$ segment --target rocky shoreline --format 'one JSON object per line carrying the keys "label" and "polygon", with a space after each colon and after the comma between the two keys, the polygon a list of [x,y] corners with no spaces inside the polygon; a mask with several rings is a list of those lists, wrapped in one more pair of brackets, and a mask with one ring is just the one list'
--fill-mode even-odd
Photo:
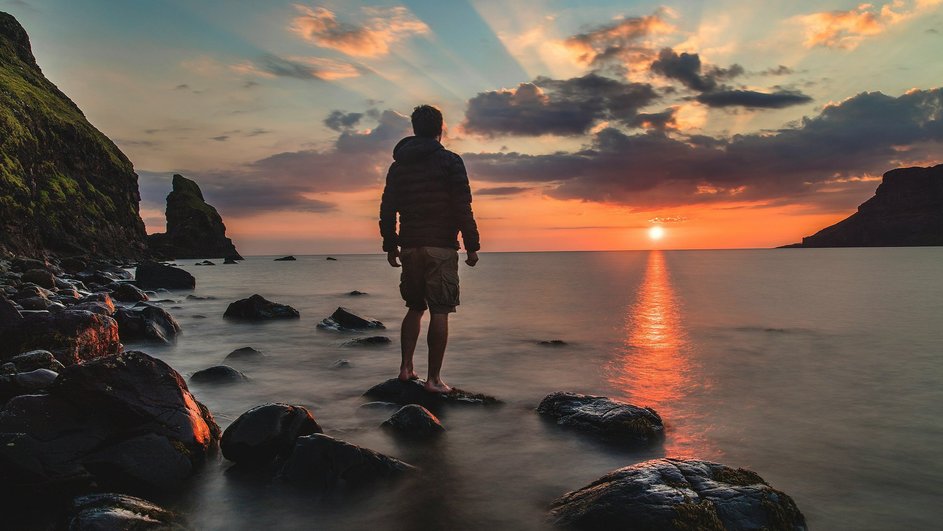
{"label": "rocky shoreline", "polygon": [[[10,256],[0,260],[0,472],[0,496],[32,507],[38,499],[57,509],[49,522],[64,522],[76,529],[187,529],[186,518],[152,503],[190,481],[208,460],[223,458],[261,487],[273,483],[335,497],[353,491],[366,492],[403,477],[423,474],[420,467],[328,435],[305,406],[282,403],[261,404],[243,413],[222,432],[209,410],[189,391],[186,380],[169,365],[141,351],[125,351],[121,340],[171,343],[182,330],[172,315],[156,303],[170,289],[193,289],[196,280],[182,269],[155,262],[129,263],[76,258],[38,260]],[[593,483],[549,501],[548,520],[556,526],[579,529],[805,529],[805,519],[792,500],[750,471],[699,460],[656,459],[613,471]],[[589,436],[627,449],[658,446],[667,437],[661,417],[653,410],[597,396],[554,391],[536,406],[535,412],[580,437]],[[424,392],[420,381],[404,382],[392,379],[365,391],[363,407],[390,411],[390,417],[375,428],[409,445],[448,434],[448,429],[435,414],[453,406],[500,406],[498,398],[459,390],[441,396]],[[226,317],[239,320],[298,318],[297,310],[257,295],[231,304]],[[380,322],[340,307],[321,327],[339,333],[383,327]],[[231,385],[247,380],[246,375],[224,364],[196,372],[190,381]],[[226,360],[260,360],[265,354],[247,347],[230,353]],[[52,529],[53,523],[32,528]]]}

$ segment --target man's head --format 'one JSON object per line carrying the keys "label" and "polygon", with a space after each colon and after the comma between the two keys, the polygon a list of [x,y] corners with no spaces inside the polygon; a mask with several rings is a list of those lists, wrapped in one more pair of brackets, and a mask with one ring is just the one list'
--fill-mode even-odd
{"label": "man's head", "polygon": [[440,110],[430,105],[420,105],[415,108],[411,116],[412,127],[415,135],[420,137],[437,138],[441,137],[443,125],[443,116]]}

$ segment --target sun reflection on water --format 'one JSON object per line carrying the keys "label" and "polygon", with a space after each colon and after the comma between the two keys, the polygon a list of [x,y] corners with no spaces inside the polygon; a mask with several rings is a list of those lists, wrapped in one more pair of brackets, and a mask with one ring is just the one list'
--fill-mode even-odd
{"label": "sun reflection on water", "polygon": [[663,253],[656,250],[649,254],[644,278],[638,292],[636,302],[628,308],[626,318],[626,337],[621,355],[611,362],[609,377],[611,385],[621,393],[620,398],[637,405],[650,407],[656,410],[665,422],[667,430],[665,449],[667,456],[704,455],[711,453],[702,434],[691,425],[691,420],[699,416],[688,398],[694,388],[700,385],[694,374],[694,364],[691,359],[691,347],[684,326],[681,304],[673,289]]}

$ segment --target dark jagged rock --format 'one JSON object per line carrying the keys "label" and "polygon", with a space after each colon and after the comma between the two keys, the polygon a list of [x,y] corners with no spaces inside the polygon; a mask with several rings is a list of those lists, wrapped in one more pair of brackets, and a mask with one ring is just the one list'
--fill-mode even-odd
{"label": "dark jagged rock", "polygon": [[24,273],[30,270],[36,269],[40,269],[44,270],[49,268],[51,266],[45,258],[41,260],[33,258],[19,256],[13,259],[11,266],[12,270],[20,273]]}
{"label": "dark jagged rock", "polygon": [[274,259],[274,261],[296,261],[297,259],[293,256],[289,255],[284,257]]}
{"label": "dark jagged rock", "polygon": [[424,390],[424,380],[401,381],[397,378],[392,378],[369,389],[364,396],[374,400],[398,403],[402,405],[413,404],[418,404],[430,409],[447,404],[464,405],[493,405],[500,404],[500,401],[493,397],[481,394],[474,394],[455,388],[449,394],[433,393]]}
{"label": "dark jagged rock", "polygon": [[658,459],[615,470],[583,488],[566,494],[552,503],[551,515],[557,525],[571,529],[704,530],[744,530],[801,531],[806,529],[805,519],[791,498],[785,494],[772,488],[753,472],[706,461],[673,459]]}
{"label": "dark jagged rock", "polygon": [[116,310],[115,317],[119,327],[119,333],[123,340],[147,340],[170,344],[174,342],[181,329],[179,325],[172,315],[161,307],[145,302],[140,302],[129,308],[123,307]]}
{"label": "dark jagged rock", "polygon": [[392,344],[392,340],[389,337],[383,336],[369,336],[371,337],[355,338],[345,342],[342,346],[380,346]]}
{"label": "dark jagged rock", "polygon": [[135,276],[135,281],[138,287],[144,290],[155,290],[160,288],[171,289],[193,289],[196,283],[194,277],[189,272],[175,267],[163,265],[152,261],[142,262],[137,266]]}
{"label": "dark jagged rock", "polygon": [[286,458],[292,450],[298,437],[319,433],[323,431],[308,410],[304,407],[279,403],[274,403],[255,407],[240,415],[224,432],[219,445],[224,457],[239,464],[256,465],[269,465],[278,457]]}
{"label": "dark jagged rock", "polygon": [[337,369],[346,368],[350,368],[352,365],[350,361],[346,359],[340,359],[331,364],[331,368]]}
{"label": "dark jagged rock", "polygon": [[348,291],[348,296],[363,296],[368,295],[368,293],[357,290],[353,290],[349,292]]}
{"label": "dark jagged rock", "polygon": [[74,274],[85,270],[88,266],[87,262],[80,257],[67,257],[60,260],[60,267],[68,273]]}
{"label": "dark jagged rock", "polygon": [[239,383],[247,381],[247,377],[239,371],[231,367],[224,365],[218,365],[195,372],[191,377],[191,382],[217,384],[222,384]]}
{"label": "dark jagged rock", "polygon": [[569,345],[564,341],[559,339],[555,339],[551,340],[542,340],[537,343],[542,346],[559,347],[565,346]]}
{"label": "dark jagged rock", "polygon": [[131,283],[123,282],[110,285],[112,298],[121,302],[143,302],[149,299],[147,295],[140,289]]}
{"label": "dark jagged rock", "polygon": [[333,257],[327,257],[326,260],[329,261],[336,261],[337,259]]}
{"label": "dark jagged rock", "polygon": [[170,511],[143,499],[117,493],[99,493],[79,497],[74,499],[68,521],[68,531],[187,531],[186,524],[182,518]]}
{"label": "dark jagged rock", "polygon": [[444,432],[445,430],[438,418],[427,409],[417,404],[409,404],[401,408],[397,411],[388,419],[380,425],[384,428],[393,431],[400,435],[411,437],[428,437]]}
{"label": "dark jagged rock", "polygon": [[367,486],[381,480],[395,478],[413,470],[412,466],[404,462],[365,448],[356,446],[323,434],[314,434],[298,438],[290,456],[282,466],[279,477],[288,482],[320,490],[341,491],[354,489]]}
{"label": "dark jagged rock", "polygon": [[226,356],[224,360],[231,361],[257,361],[265,358],[264,353],[252,347],[243,347],[233,351]]}
{"label": "dark jagged rock", "polygon": [[338,307],[331,316],[322,320],[317,326],[324,329],[341,330],[385,329],[383,323],[375,319],[358,315],[348,308],[342,307]]}
{"label": "dark jagged rock", "polygon": [[195,263],[194,265],[199,266],[213,266],[217,265],[213,262],[209,260],[203,260],[203,261]]}
{"label": "dark jagged rock", "polygon": [[59,373],[64,367],[53,355],[51,352],[44,350],[35,350],[17,355],[9,359],[9,362],[13,363],[18,372],[27,372],[38,369],[48,369]]}
{"label": "dark jagged rock", "polygon": [[33,256],[41,255],[45,249],[65,254],[93,253],[114,256],[140,257],[145,248],[145,226],[139,214],[140,199],[137,178],[130,161],[109,139],[89,123],[79,108],[44,76],[33,55],[27,34],[13,16],[0,12],[0,249]]}
{"label": "dark jagged rock", "polygon": [[56,277],[50,271],[43,269],[32,269],[22,274],[21,281],[25,283],[32,283],[47,289],[54,289],[56,286]]}
{"label": "dark jagged rock", "polygon": [[558,424],[588,432],[608,441],[638,445],[648,445],[664,440],[664,426],[660,417],[654,410],[636,406],[604,397],[565,392],[557,392],[549,395],[542,400],[537,409],[539,414],[555,419]]}
{"label": "dark jagged rock", "polygon": [[232,242],[225,234],[226,230],[221,217],[215,208],[207,204],[197,183],[178,174],[174,174],[172,182],[173,189],[167,197],[166,218],[167,233],[153,234],[147,237],[151,249],[163,256],[170,256],[182,259],[207,258],[229,258],[242,259]]}
{"label": "dark jagged rock", "polygon": [[943,246],[943,165],[924,168],[916,167],[894,169],[884,174],[882,182],[878,187],[874,196],[859,206],[857,212],[844,220],[803,239],[801,244],[796,244],[789,247],[872,247],[895,246]]}
{"label": "dark jagged rock", "polygon": [[238,264],[238,261],[234,258],[230,257],[226,257],[228,258],[225,258],[223,264],[226,265],[233,265]]}
{"label": "dark jagged rock", "polygon": [[224,314],[226,318],[250,320],[290,319],[295,318],[300,318],[300,313],[295,309],[290,306],[270,301],[257,294],[248,298],[236,301],[230,304]]}
{"label": "dark jagged rock", "polygon": [[190,294],[185,298],[188,300],[215,300],[216,298],[217,297],[209,296],[199,296],[191,294]]}
{"label": "dark jagged rock", "polygon": [[0,412],[0,477],[4,477],[6,485],[40,489],[67,483],[118,485],[134,488],[170,488],[186,478],[202,462],[219,436],[219,430],[208,410],[195,399],[178,373],[161,361],[139,352],[132,351],[66,367],[45,394],[19,396],[9,401]]}
{"label": "dark jagged rock", "polygon": [[22,315],[13,303],[4,296],[0,296],[0,332],[4,328],[10,326],[15,326],[22,321],[23,317]]}
{"label": "dark jagged rock", "polygon": [[40,313],[26,315],[17,325],[0,328],[0,360],[28,351],[40,349],[52,352],[58,361],[67,366],[81,361],[90,360],[118,353],[121,347],[117,322],[110,317],[79,310],[66,310],[54,313]]}

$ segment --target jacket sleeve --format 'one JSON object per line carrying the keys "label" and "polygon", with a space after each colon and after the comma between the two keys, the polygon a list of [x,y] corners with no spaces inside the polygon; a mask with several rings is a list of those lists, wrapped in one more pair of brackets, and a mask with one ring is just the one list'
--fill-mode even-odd
{"label": "jacket sleeve", "polygon": [[390,252],[396,250],[398,246],[398,237],[396,231],[397,217],[396,192],[394,189],[394,183],[391,177],[393,174],[396,163],[394,162],[390,168],[386,178],[386,182],[382,196],[380,208],[379,228],[383,242],[382,247],[384,252]]}
{"label": "jacket sleeve", "polygon": [[452,206],[464,244],[466,251],[472,252],[480,250],[480,240],[477,226],[472,209],[472,196],[466,170],[461,157],[456,154],[452,154],[452,159],[447,170]]}

